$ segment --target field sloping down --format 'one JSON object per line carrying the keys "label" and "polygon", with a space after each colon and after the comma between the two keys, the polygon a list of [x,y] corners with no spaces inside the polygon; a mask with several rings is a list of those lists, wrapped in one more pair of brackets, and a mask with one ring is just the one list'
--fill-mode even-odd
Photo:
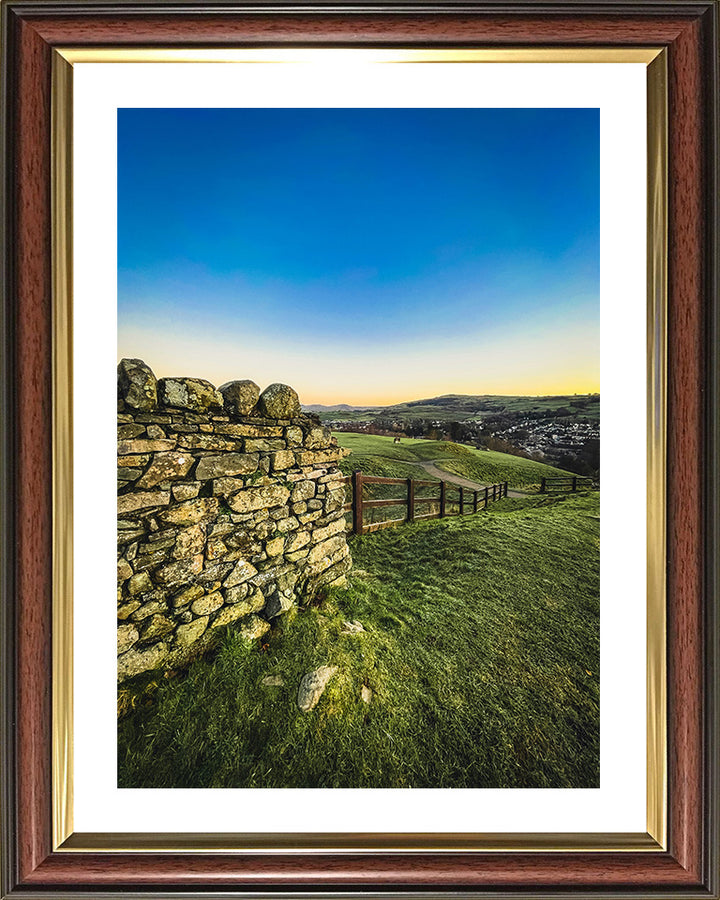
{"label": "field sloping down", "polygon": [[396,445],[392,437],[336,432],[335,436],[340,446],[350,450],[352,454],[340,463],[346,475],[358,468],[368,475],[425,479],[439,477],[423,468],[423,463],[430,463],[443,472],[458,475],[480,484],[489,484],[507,481],[510,488],[538,489],[542,477],[568,476],[569,472],[533,460],[494,451],[477,450],[454,442],[405,439]]}
{"label": "field sloping down", "polygon": [[[141,679],[122,690],[118,752],[120,787],[596,787],[599,783],[599,494],[584,495],[506,499],[475,515],[416,523],[350,539],[354,564],[347,588],[336,588],[279,620],[263,646],[248,644],[229,630],[214,657],[197,660],[184,673]],[[338,667],[314,710],[302,713],[296,703],[301,676],[320,666]],[[348,633],[348,622],[361,623],[363,630]]]}

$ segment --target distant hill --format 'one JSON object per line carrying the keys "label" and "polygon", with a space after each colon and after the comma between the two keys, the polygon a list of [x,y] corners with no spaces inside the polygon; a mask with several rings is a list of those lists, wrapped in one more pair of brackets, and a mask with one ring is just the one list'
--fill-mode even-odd
{"label": "distant hill", "polygon": [[600,394],[545,396],[463,395],[448,394],[432,398],[420,399],[383,407],[355,407],[344,404],[333,406],[312,405],[303,407],[309,411],[317,412],[323,421],[370,421],[374,419],[387,418],[405,422],[415,419],[428,419],[440,421],[478,421],[489,416],[505,413],[526,413],[556,415],[570,415],[574,417],[599,420]]}
{"label": "distant hill", "polygon": [[323,412],[336,412],[367,411],[375,411],[380,408],[359,407],[351,406],[347,404],[326,405],[318,404],[302,404],[303,411],[308,412],[322,413]]}

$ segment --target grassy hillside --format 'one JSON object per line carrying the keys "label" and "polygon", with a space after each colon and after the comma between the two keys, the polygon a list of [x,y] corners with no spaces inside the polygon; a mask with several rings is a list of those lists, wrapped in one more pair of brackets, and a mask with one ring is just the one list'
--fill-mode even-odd
{"label": "grassy hillside", "polygon": [[388,437],[337,432],[335,435],[340,445],[352,451],[350,456],[341,461],[341,466],[346,475],[357,469],[369,474],[386,477],[409,477],[423,479],[434,477],[418,464],[423,461],[433,463],[438,469],[464,477],[480,484],[488,484],[507,481],[510,487],[524,489],[539,484],[541,477],[567,476],[568,472],[532,460],[492,451],[481,451],[451,442],[404,439],[400,444],[394,444],[393,438]]}
{"label": "grassy hillside", "polygon": [[[119,726],[119,785],[129,787],[591,787],[599,784],[599,501],[595,493],[582,496],[504,500],[478,515],[415,524],[352,539],[354,566],[347,589],[336,589],[312,607],[287,615],[271,633],[267,647],[248,646],[230,632],[214,661],[198,660],[183,677],[156,680],[153,703],[143,700]],[[315,710],[301,713],[295,704],[301,675],[323,664],[339,667]],[[361,621],[363,633],[343,634],[345,620]],[[279,676],[283,684],[265,687],[261,682],[267,676]]]}
{"label": "grassy hillside", "polygon": [[474,481],[493,483],[507,481],[510,487],[526,490],[539,487],[541,477],[568,476],[566,471],[534,461],[497,452],[469,450],[468,454],[437,461],[437,466],[442,470],[459,475]]}

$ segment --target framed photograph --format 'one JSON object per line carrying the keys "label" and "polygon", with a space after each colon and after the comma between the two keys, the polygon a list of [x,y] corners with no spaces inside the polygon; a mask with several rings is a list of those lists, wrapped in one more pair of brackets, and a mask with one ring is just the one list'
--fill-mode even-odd
{"label": "framed photograph", "polygon": [[2,8],[3,260],[3,756],[2,896],[457,896],[720,896],[717,837],[718,6],[716,2],[508,4],[183,5],[9,0]]}

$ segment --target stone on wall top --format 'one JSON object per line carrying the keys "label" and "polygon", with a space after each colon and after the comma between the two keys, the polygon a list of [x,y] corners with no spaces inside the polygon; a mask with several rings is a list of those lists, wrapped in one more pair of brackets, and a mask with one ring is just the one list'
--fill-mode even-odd
{"label": "stone on wall top", "polygon": [[181,408],[200,412],[213,410],[217,411],[223,409],[224,402],[222,394],[209,382],[201,379],[184,378],[163,378],[158,381],[158,399],[160,404],[164,406]]}
{"label": "stone on wall top", "polygon": [[229,411],[241,416],[248,416],[258,403],[260,392],[259,386],[250,380],[236,380],[221,385],[219,390],[224,399],[225,406]]}
{"label": "stone on wall top", "polygon": [[258,407],[262,415],[275,419],[288,419],[298,416],[301,411],[298,395],[291,387],[280,383],[274,383],[267,387],[260,396]]}
{"label": "stone on wall top", "polygon": [[141,359],[122,359],[118,365],[118,397],[133,409],[147,411],[154,409],[157,404],[157,381],[151,369]]}
{"label": "stone on wall top", "polygon": [[206,380],[188,377],[177,377],[157,379],[152,371],[142,359],[122,359],[118,365],[118,399],[132,409],[146,412],[161,407],[185,409],[195,412],[224,412],[239,417],[254,415],[276,419],[290,419],[301,415],[301,406],[297,393],[287,385],[279,383],[271,384],[261,393],[257,384],[250,380],[237,380],[228,382],[217,388]]}

